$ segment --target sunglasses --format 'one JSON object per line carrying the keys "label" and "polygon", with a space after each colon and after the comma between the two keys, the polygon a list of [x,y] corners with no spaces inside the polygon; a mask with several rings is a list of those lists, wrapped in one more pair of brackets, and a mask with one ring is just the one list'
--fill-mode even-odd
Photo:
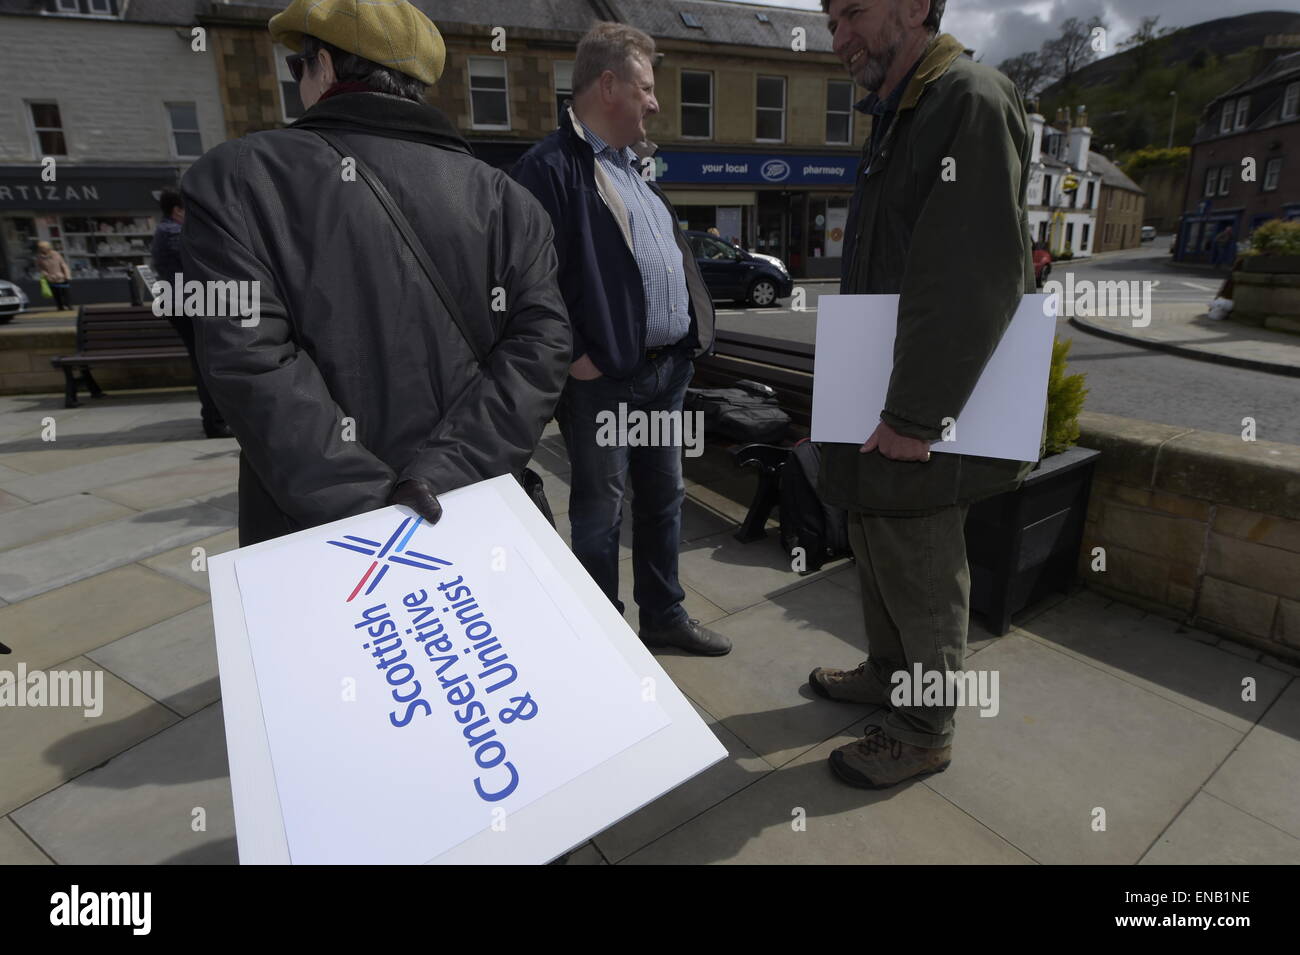
{"label": "sunglasses", "polygon": [[293,79],[296,82],[301,82],[306,63],[315,57],[308,57],[302,54],[295,53],[286,57],[285,61]]}

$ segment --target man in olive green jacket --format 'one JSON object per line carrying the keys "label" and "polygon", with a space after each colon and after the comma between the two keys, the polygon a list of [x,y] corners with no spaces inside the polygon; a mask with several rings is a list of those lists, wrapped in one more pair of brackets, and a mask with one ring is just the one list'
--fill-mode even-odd
{"label": "man in olive green jacket", "polygon": [[938,32],[946,0],[824,0],[836,53],[870,96],[856,107],[872,116],[872,130],[857,176],[847,229],[841,293],[900,295],[892,376],[879,424],[863,445],[823,444],[820,491],[826,503],[849,509],[850,539],[857,562],[869,648],[869,660],[852,670],[818,668],[809,675],[810,688],[831,699],[885,705],[862,739],[832,752],[831,765],[840,778],[853,785],[877,789],[948,767],[955,713],[952,696],[922,704],[916,669],[944,680],[964,664],[970,584],[963,533],[969,502],[1017,487],[1032,464],[929,451],[943,436],[945,419],[957,419],[1026,291],[1035,290],[1025,201],[1032,145],[1023,100],[1007,77],[970,59],[959,40]]}

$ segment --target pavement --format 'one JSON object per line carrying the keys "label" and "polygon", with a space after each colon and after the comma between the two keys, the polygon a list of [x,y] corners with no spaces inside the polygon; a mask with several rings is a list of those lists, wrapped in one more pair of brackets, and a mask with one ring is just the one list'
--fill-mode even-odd
{"label": "pavement", "polygon": [[1204,303],[1157,303],[1152,309],[1149,323],[1144,327],[1135,327],[1133,319],[1072,316],[1069,324],[1092,334],[1186,357],[1242,368],[1300,377],[1300,335],[1256,327],[1227,319],[1211,319],[1206,310],[1215,294],[1207,291]]}
{"label": "pavement", "polygon": [[[568,863],[1300,863],[1300,668],[1083,590],[1050,598],[1019,617],[1010,634],[995,639],[973,621],[966,666],[999,676],[999,711],[987,719],[972,709],[960,713],[952,767],[923,781],[880,792],[855,791],[834,780],[825,762],[829,751],[859,734],[872,709],[821,700],[804,683],[814,665],[852,666],[864,657],[865,641],[853,566],[843,560],[808,578],[792,573],[773,538],[743,546],[732,537],[754,479],[713,449],[689,461],[681,565],[688,612],[734,640],[732,655],[709,660],[665,651],[658,660],[727,747],[729,758],[612,827],[572,854]],[[66,411],[57,396],[0,397],[0,641],[13,648],[0,667],[103,673],[103,715],[86,717],[80,708],[30,707],[0,710],[0,863],[235,863],[237,851],[204,557],[235,548],[237,452],[234,442],[200,438],[197,403],[190,391],[125,392]],[[553,425],[535,457],[567,539],[567,462]],[[624,540],[624,591],[630,592],[631,551]]]}

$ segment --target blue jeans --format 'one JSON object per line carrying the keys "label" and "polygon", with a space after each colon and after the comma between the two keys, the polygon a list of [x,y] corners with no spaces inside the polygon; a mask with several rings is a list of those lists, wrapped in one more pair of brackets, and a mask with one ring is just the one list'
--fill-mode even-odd
{"label": "blue jeans", "polygon": [[[678,581],[681,509],[684,498],[681,446],[631,446],[608,422],[610,414],[617,423],[623,403],[627,412],[682,411],[685,392],[694,371],[689,349],[673,349],[652,360],[644,360],[629,378],[580,381],[570,376],[555,412],[571,463],[570,515],[573,553],[621,614],[624,608],[618,593],[619,540],[624,492],[630,475],[632,491],[634,596],[642,629],[669,627],[688,619],[681,605],[685,595]],[[612,431],[619,439],[606,441]]]}

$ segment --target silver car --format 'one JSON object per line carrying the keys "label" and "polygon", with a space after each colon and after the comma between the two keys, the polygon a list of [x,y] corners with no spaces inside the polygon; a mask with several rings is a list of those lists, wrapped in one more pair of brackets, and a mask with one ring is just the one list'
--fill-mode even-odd
{"label": "silver car", "polygon": [[0,279],[0,324],[10,321],[13,317],[26,309],[29,303],[26,295],[16,284]]}

